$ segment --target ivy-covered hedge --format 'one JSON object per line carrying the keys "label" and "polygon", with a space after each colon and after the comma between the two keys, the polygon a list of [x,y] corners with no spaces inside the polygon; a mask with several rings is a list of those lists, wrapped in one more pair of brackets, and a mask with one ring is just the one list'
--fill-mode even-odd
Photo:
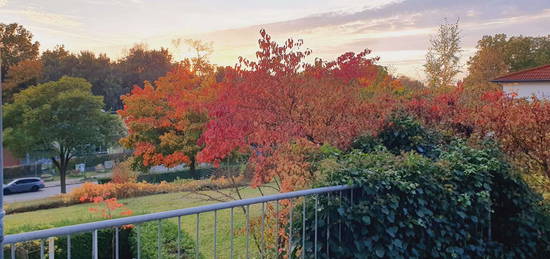
{"label": "ivy-covered hedge", "polygon": [[[353,204],[348,193],[341,202],[338,197],[319,196],[317,240],[326,240],[328,232],[332,241],[327,254],[326,242],[318,242],[318,255],[322,258],[518,258],[550,258],[550,215],[541,204],[541,197],[535,193],[518,177],[513,174],[497,152],[491,148],[473,149],[459,142],[440,151],[438,157],[433,159],[413,153],[394,155],[380,146],[370,153],[355,151],[332,158],[330,173],[321,181],[321,185],[351,184],[356,186]],[[306,224],[306,255],[314,255],[314,224]],[[307,203],[306,222],[314,222],[314,210],[312,198]],[[302,233],[301,220],[296,220],[296,233]],[[299,238],[295,238],[296,253],[300,250]],[[342,229],[341,242],[337,239],[341,224]]]}

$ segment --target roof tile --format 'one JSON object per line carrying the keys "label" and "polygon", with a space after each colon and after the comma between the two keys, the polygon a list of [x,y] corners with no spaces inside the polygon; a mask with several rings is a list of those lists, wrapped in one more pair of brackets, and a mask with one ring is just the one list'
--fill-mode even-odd
{"label": "roof tile", "polygon": [[529,82],[546,81],[550,81],[550,64],[537,67],[510,73],[506,75],[498,77],[492,80],[492,82]]}

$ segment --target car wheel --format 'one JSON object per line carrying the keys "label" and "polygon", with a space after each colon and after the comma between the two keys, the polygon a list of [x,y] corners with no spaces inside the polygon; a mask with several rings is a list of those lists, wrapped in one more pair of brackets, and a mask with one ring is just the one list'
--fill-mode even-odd
{"label": "car wheel", "polygon": [[11,191],[8,189],[4,189],[3,194],[4,192],[4,196],[5,195],[11,194]]}
{"label": "car wheel", "polygon": [[31,189],[32,192],[35,192],[39,190],[39,187],[37,186],[33,186]]}

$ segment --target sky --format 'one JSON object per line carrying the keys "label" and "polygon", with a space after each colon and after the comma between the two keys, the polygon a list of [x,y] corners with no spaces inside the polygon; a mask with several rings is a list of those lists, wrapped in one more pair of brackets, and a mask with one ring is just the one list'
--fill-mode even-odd
{"label": "sky", "polygon": [[430,38],[445,19],[451,22],[459,21],[462,38],[462,62],[466,71],[466,61],[475,51],[476,42],[484,35],[503,33],[510,35],[541,36],[550,34],[550,0],[335,0],[278,0],[274,1],[248,0],[39,0],[0,0],[0,23],[17,22],[29,29],[41,45],[41,51],[61,45],[74,52],[85,50],[104,53],[113,58],[119,58],[136,43],[144,43],[150,48],[167,47],[178,60],[191,54],[186,46],[172,44],[175,39],[198,39],[213,43],[214,51],[211,57],[212,62],[219,65],[235,65],[239,56],[254,58],[260,28],[265,28],[274,40],[282,42],[288,38],[303,39],[305,48],[311,49],[314,57],[332,59],[348,51],[358,52],[370,48],[373,56],[380,57],[380,64],[388,66],[391,72],[422,80],[424,75],[422,66]]}

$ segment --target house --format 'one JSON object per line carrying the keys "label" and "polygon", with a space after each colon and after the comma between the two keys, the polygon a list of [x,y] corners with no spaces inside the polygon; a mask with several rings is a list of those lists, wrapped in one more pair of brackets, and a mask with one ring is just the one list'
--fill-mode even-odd
{"label": "house", "polygon": [[510,73],[494,79],[490,81],[502,85],[504,93],[517,93],[519,97],[530,97],[534,95],[539,98],[543,98],[550,99],[550,64],[546,65]]}

